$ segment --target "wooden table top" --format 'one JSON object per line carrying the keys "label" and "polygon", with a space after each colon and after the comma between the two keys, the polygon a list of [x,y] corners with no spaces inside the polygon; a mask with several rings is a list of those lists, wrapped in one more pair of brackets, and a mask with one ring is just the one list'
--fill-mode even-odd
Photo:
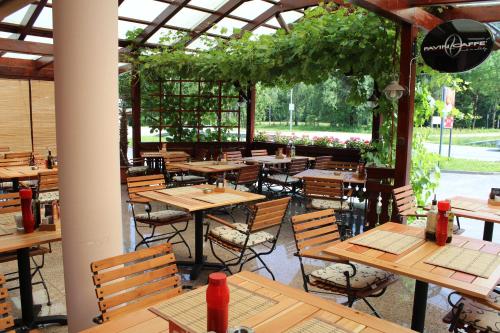
{"label": "wooden table top", "polygon": [[[39,172],[50,171],[44,166],[39,166],[38,170],[34,170],[29,166],[13,166],[11,167],[0,167],[0,179],[16,179],[14,178],[23,179],[38,177]],[[58,170],[55,168],[51,170]]]}
{"label": "wooden table top", "polygon": [[[471,297],[485,299],[490,291],[495,288],[500,278],[500,267],[498,267],[488,279],[445,268],[432,265],[424,262],[437,251],[443,248],[430,241],[425,241],[424,229],[412,227],[396,223],[388,222],[351,239],[363,237],[378,230],[385,230],[418,237],[424,240],[398,256],[394,254],[358,245],[351,244],[349,240],[337,243],[324,249],[325,254],[349,260],[410,277],[421,281],[430,283],[455,290]],[[464,248],[500,255],[500,244],[493,243],[461,236],[453,236],[452,245]]]}
{"label": "wooden table top", "polygon": [[[245,162],[250,163],[256,163],[269,165],[286,164],[291,162],[292,158],[284,157],[286,158],[279,159],[274,155],[269,155],[267,156],[263,156],[247,157],[243,159]],[[293,159],[309,158],[309,161],[313,161],[316,159],[314,157],[302,156],[296,156]]]}
{"label": "wooden table top", "polygon": [[496,223],[500,223],[500,206],[496,206],[488,204],[488,200],[461,196],[456,196],[448,199],[451,201],[452,211],[456,216],[480,220],[483,221]]}
{"label": "wooden table top", "polygon": [[[160,202],[191,212],[215,208],[248,202],[261,200],[267,198],[263,195],[247,192],[239,191],[226,187],[225,192],[220,194],[230,194],[238,196],[218,203],[211,203],[200,200],[202,197],[219,194],[214,192],[207,194],[200,192],[194,193],[168,194],[169,190],[161,190],[140,192],[136,194],[151,200]],[[208,188],[216,188],[212,185],[196,185],[194,186],[182,187],[182,189],[187,188],[195,188],[199,189]]]}
{"label": "wooden table top", "polygon": [[236,170],[246,166],[242,163],[229,162],[226,164],[220,164],[215,161],[199,161],[197,162],[173,163],[169,163],[168,167],[184,170],[182,171],[190,171],[200,173],[209,174],[214,173],[218,173]]}
{"label": "wooden table top", "polygon": [[3,253],[20,249],[27,248],[48,243],[52,242],[61,241],[61,229],[59,225],[56,231],[42,231],[36,230],[32,233],[17,232],[13,234],[2,236],[0,236],[0,253]]}
{"label": "wooden table top", "polygon": [[301,179],[305,177],[311,177],[329,179],[334,179],[343,180],[344,182],[358,184],[364,184],[367,180],[363,178],[359,178],[356,172],[344,171],[323,170],[317,169],[308,169],[301,172],[292,177]]}
{"label": "wooden table top", "polygon": [[190,155],[183,151],[151,151],[149,152],[141,152],[140,155],[143,158],[158,158],[172,156],[188,156]]}
{"label": "wooden table top", "polygon": [[[268,279],[254,273],[244,271],[229,277],[228,281],[241,287],[276,300],[277,304],[241,323],[243,325],[253,328],[256,333],[279,333],[284,332],[310,319],[318,319],[337,326],[347,332],[366,333],[395,333],[409,333],[414,331],[384,320],[319,297]],[[168,322],[147,309],[142,309],[85,331],[90,333],[105,332],[151,333],[168,332]]]}

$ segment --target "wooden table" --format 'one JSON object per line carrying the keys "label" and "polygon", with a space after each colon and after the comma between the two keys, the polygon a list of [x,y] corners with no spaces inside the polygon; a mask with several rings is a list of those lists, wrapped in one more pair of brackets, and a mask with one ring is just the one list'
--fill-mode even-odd
{"label": "wooden table", "polygon": [[163,166],[164,168],[164,158],[184,156],[182,157],[189,157],[190,155],[183,151],[151,151],[149,152],[141,152],[140,155],[144,160],[149,169],[157,171],[163,173],[164,171]]}
{"label": "wooden table", "polygon": [[35,328],[39,326],[54,323],[62,325],[67,325],[67,317],[62,315],[38,317],[34,309],[34,304],[32,292],[32,288],[30,260],[30,248],[36,246],[53,242],[61,241],[61,236],[60,225],[56,231],[39,231],[37,230],[32,233],[27,234],[23,232],[18,232],[10,235],[0,236],[0,254],[9,252],[16,251],[17,255],[21,306],[22,314],[22,318],[17,326],[28,328]]}
{"label": "wooden table", "polygon": [[367,179],[358,177],[357,172],[341,171],[326,170],[314,169],[308,169],[293,176],[295,178],[301,179],[305,177],[309,177],[329,179],[333,179],[342,180],[346,183],[357,184],[365,184],[366,180]]}
{"label": "wooden table", "polygon": [[[279,333],[284,332],[310,319],[319,319],[332,324],[350,333],[409,333],[414,331],[395,324],[352,309],[336,303],[268,279],[254,273],[244,271],[228,278],[228,282],[278,301],[276,305],[244,321],[241,325],[252,327],[256,333]],[[147,309],[142,309],[111,321],[105,324],[83,331],[89,333],[112,333],[116,332],[141,333],[147,333],[168,332],[168,322]]]}
{"label": "wooden table", "polygon": [[[428,287],[429,283],[452,289],[473,298],[486,299],[488,294],[495,288],[500,278],[500,267],[487,279],[449,269],[428,264],[423,262],[441,248],[433,242],[425,241],[424,229],[412,227],[396,223],[389,222],[343,242],[325,248],[323,252],[330,255],[360,263],[416,279],[413,309],[412,329],[423,332],[424,326]],[[350,243],[351,241],[376,231],[378,230],[390,231],[420,237],[422,241],[400,255],[393,254]],[[489,253],[500,254],[500,245],[489,242],[454,235],[452,244],[460,247],[484,251]]]}
{"label": "wooden table", "polygon": [[169,167],[171,167],[175,169],[179,169],[183,171],[189,171],[204,174],[208,174],[221,173],[240,169],[246,165],[242,163],[229,162],[225,164],[221,164],[215,161],[200,161],[198,162],[172,163],[169,163]]}
{"label": "wooden table", "polygon": [[290,163],[292,159],[297,159],[306,158],[310,161],[314,161],[315,159],[314,157],[302,156],[296,156],[292,158],[284,157],[286,158],[279,159],[274,155],[268,155],[266,156],[261,156],[249,157],[243,158],[244,161],[248,163],[258,163],[264,165],[269,165],[267,166],[274,165],[285,164]]}
{"label": "wooden table", "polygon": [[185,263],[193,267],[190,275],[193,280],[197,278],[204,266],[209,267],[219,267],[220,264],[206,263],[203,253],[203,245],[204,241],[203,232],[203,217],[206,210],[265,199],[265,196],[248,192],[237,191],[226,187],[225,193],[239,196],[228,200],[217,203],[206,202],[195,198],[201,198],[213,194],[193,193],[171,194],[177,189],[195,188],[193,189],[214,188],[214,185],[197,185],[163,190],[139,192],[137,194],[150,200],[160,202],[179,208],[188,212],[194,213],[195,217],[195,259],[194,263]]}
{"label": "wooden table", "polygon": [[464,217],[484,221],[483,240],[492,241],[494,226],[495,223],[500,223],[500,206],[495,206],[488,204],[488,200],[460,196],[456,196],[449,199],[451,201],[452,211],[457,217]]}
{"label": "wooden table", "polygon": [[[38,177],[39,173],[50,170],[43,166],[39,166],[39,168],[35,170],[32,169],[31,166],[15,166],[11,167],[0,167],[0,180],[9,180],[13,182],[13,187],[16,192],[19,188],[19,181],[22,180],[30,179]],[[55,168],[51,170],[58,170]]]}

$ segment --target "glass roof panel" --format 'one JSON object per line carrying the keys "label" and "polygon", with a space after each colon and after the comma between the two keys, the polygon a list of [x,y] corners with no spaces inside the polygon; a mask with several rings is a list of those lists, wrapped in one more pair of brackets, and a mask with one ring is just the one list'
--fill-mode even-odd
{"label": "glass roof panel", "polygon": [[210,41],[216,40],[212,37],[206,37],[204,38],[198,38],[186,47],[188,49],[195,50],[206,50],[212,47],[211,46],[207,44],[207,39],[209,44],[210,43]]}
{"label": "glass roof panel", "polygon": [[121,39],[127,39],[126,34],[128,31],[138,29],[138,28],[143,29],[147,26],[146,25],[119,20],[118,23],[118,37]]}
{"label": "glass roof panel", "polygon": [[288,24],[292,23],[303,17],[303,14],[300,13],[296,11],[286,11],[288,12],[284,12],[281,14],[285,22]]}
{"label": "glass roof panel", "polygon": [[171,19],[167,23],[167,25],[179,27],[187,29],[192,29],[202,21],[207,18],[210,14],[196,10],[188,8],[183,8]]}
{"label": "glass roof panel", "polygon": [[43,28],[52,29],[53,24],[52,13],[52,8],[48,7],[44,7],[34,24],[35,27]]}
{"label": "glass roof panel", "polygon": [[134,18],[149,21],[153,21],[166,7],[167,9],[168,4],[157,1],[151,0],[125,0],[119,7],[118,12],[119,16]]}
{"label": "glass roof panel", "polygon": [[261,26],[251,32],[255,36],[264,35],[268,35],[276,33],[276,30],[269,28]]}
{"label": "glass roof panel", "polygon": [[38,55],[34,55],[19,53],[14,53],[8,52],[4,54],[3,57],[9,58],[13,58],[31,60],[35,60],[40,58],[42,56]]}
{"label": "glass roof panel", "polygon": [[231,12],[231,15],[238,16],[246,19],[253,20],[268,9],[274,5],[261,0],[253,0],[244,3],[237,8]]}
{"label": "glass roof panel", "polygon": [[[165,37],[163,44],[168,45],[170,45],[180,39],[178,35],[179,31],[165,28],[161,28],[147,40],[147,43],[160,44],[160,38]],[[170,42],[167,42],[168,37],[170,40]]]}
{"label": "glass roof panel", "polygon": [[28,12],[31,6],[35,6],[33,5],[28,5],[24,7],[9,15],[2,20],[2,22],[10,23],[15,24],[21,24],[21,23]]}
{"label": "glass roof panel", "polygon": [[53,39],[51,38],[42,37],[30,35],[29,35],[24,39],[27,41],[43,43],[53,44]]}
{"label": "glass roof panel", "polygon": [[245,22],[229,18],[226,17],[217,23],[215,26],[208,30],[209,33],[219,34],[220,35],[229,36],[233,34],[235,28],[236,29],[241,29],[246,24]]}
{"label": "glass roof panel", "polygon": [[192,0],[188,3],[191,5],[208,9],[212,10],[216,10],[219,8],[229,0]]}

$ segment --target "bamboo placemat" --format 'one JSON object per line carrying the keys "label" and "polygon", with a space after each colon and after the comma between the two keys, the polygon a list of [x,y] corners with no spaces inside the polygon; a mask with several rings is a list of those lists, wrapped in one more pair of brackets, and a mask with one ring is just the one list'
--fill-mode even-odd
{"label": "bamboo placemat", "polygon": [[354,333],[354,331],[342,329],[335,325],[322,320],[317,318],[312,318],[300,323],[300,324],[286,331],[286,333]]}
{"label": "bamboo placemat", "polygon": [[447,245],[428,258],[423,262],[467,273],[488,279],[500,264],[500,256],[475,250],[462,248],[450,245]]}
{"label": "bamboo placemat", "polygon": [[424,239],[413,236],[392,232],[380,230],[377,230],[367,235],[356,239],[349,240],[350,243],[372,248],[386,252],[398,255],[406,251],[416,245],[425,241]]}
{"label": "bamboo placemat", "polygon": [[[172,298],[154,307],[149,309],[159,316],[167,320],[173,320],[182,327],[188,328],[194,332],[199,333],[206,332],[207,326],[207,321],[206,286]],[[229,316],[229,327],[233,327],[240,326],[243,321],[255,315],[264,311],[278,303],[279,302],[269,298],[252,292],[248,290],[232,284],[228,283],[230,291]]]}
{"label": "bamboo placemat", "polygon": [[212,193],[214,194],[209,194],[201,196],[194,196],[191,198],[209,203],[218,204],[235,201],[241,201],[241,200],[243,196],[235,194],[229,193]]}
{"label": "bamboo placemat", "polygon": [[464,200],[458,200],[460,199],[456,200],[451,200],[451,204],[452,208],[460,209],[464,210],[473,211],[483,210],[485,207],[485,205],[481,203],[476,202],[472,202]]}
{"label": "bamboo placemat", "polygon": [[203,192],[202,189],[193,187],[176,187],[178,188],[173,188],[161,190],[157,191],[159,192],[170,195],[174,195],[193,194],[200,194]]}
{"label": "bamboo placemat", "polygon": [[17,215],[14,213],[9,213],[5,214],[0,214],[0,236],[2,236],[12,234],[16,232],[17,230],[14,216]]}

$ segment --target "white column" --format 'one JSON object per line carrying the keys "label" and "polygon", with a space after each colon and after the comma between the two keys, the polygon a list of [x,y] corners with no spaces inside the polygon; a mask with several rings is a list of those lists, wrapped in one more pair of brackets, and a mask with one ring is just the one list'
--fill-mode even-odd
{"label": "white column", "polygon": [[117,1],[87,0],[54,0],[53,12],[54,24],[56,116],[60,185],[63,258],[67,306],[70,332],[77,332],[92,325],[92,318],[99,313],[91,277],[90,262],[122,253],[122,232],[119,151],[118,85],[117,20],[118,12]]}

